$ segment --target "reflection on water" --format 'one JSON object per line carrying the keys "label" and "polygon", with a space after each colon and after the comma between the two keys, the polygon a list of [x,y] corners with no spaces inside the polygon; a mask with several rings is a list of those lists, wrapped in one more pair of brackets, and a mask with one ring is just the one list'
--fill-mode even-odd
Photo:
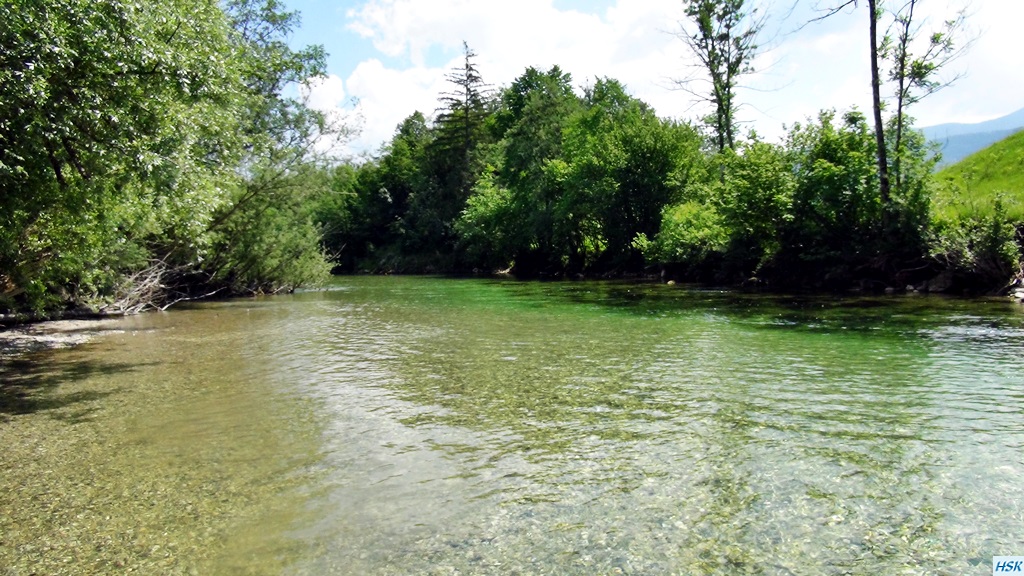
{"label": "reflection on water", "polygon": [[1024,554],[1023,414],[1024,313],[1004,304],[916,298],[875,299],[789,298],[615,283],[530,283],[412,278],[345,278],[332,291],[211,305],[125,320],[122,334],[35,363],[44,385],[21,384],[26,410],[3,412],[1,497],[18,505],[0,516],[0,565],[27,574],[32,566],[114,573],[127,567],[164,573],[353,574],[892,574],[896,573],[987,574],[993,555]]}

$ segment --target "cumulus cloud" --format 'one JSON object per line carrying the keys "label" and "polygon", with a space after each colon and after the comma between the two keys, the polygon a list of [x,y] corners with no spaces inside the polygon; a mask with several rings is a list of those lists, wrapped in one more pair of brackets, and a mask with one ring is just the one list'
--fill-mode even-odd
{"label": "cumulus cloud", "polygon": [[346,94],[343,80],[338,75],[329,75],[310,78],[299,86],[299,94],[303,101],[311,108],[324,114],[329,125],[336,129],[330,133],[322,135],[316,144],[316,148],[320,153],[337,154],[346,154],[351,153],[350,140],[352,130],[356,128],[355,121],[351,108],[346,101]]}
{"label": "cumulus cloud", "polygon": [[[1024,106],[1024,75],[1019,73],[1019,24],[1024,18],[1024,3],[1017,0],[987,0],[971,3],[967,13],[967,39],[971,43],[962,57],[951,65],[950,72],[960,74],[960,78],[951,86],[921,102],[913,112],[922,125],[946,122],[976,122],[1001,116],[1017,110]],[[934,10],[928,14],[930,30],[954,13],[962,3],[938,2],[946,10]]]}
{"label": "cumulus cloud", "polygon": [[[662,116],[696,119],[706,112],[687,92],[673,89],[674,81],[698,72],[684,43],[675,36],[683,14],[679,0],[616,0],[598,14],[558,9],[552,0],[367,0],[346,13],[348,30],[370,41],[381,56],[359,62],[343,83],[330,77],[320,89],[327,100],[337,95],[354,97],[366,124],[355,146],[370,150],[391,137],[398,122],[416,110],[432,115],[440,93],[450,89],[443,76],[451,69],[461,65],[463,39],[478,54],[477,63],[485,81],[496,87],[508,84],[529,66],[546,69],[556,64],[572,75],[576,85],[592,84],[596,77],[608,76],[622,81],[633,94],[655,107]],[[866,19],[862,6],[820,23],[805,24],[816,14],[802,5],[785,20],[778,17],[787,11],[772,11],[762,52],[756,63],[757,72],[742,80],[739,119],[769,138],[782,136],[782,125],[805,120],[825,108],[870,107]],[[1016,74],[1015,25],[1024,15],[1024,3],[1014,0],[995,0],[978,6],[970,21],[986,23],[968,56],[954,66],[968,75],[954,86],[920,103],[913,111],[922,124],[950,121],[973,121],[1011,112],[1022,105],[1019,94],[1024,93],[1024,78]],[[929,2],[923,23],[933,27],[953,13],[959,2]]]}
{"label": "cumulus cloud", "polygon": [[[636,95],[667,115],[686,97],[664,89],[668,78],[677,72],[686,55],[682,45],[672,36],[679,10],[678,0],[621,1],[600,15],[556,9],[551,0],[520,0],[516,2],[484,2],[465,0],[372,0],[348,12],[350,30],[371,41],[382,54],[405,64],[385,66],[378,58],[361,62],[347,80],[348,91],[359,100],[366,122],[360,142],[378,142],[391,136],[396,125],[416,109],[430,115],[437,106],[438,93],[450,89],[443,78],[448,71],[461,65],[463,39],[479,55],[476,61],[485,81],[496,88],[510,83],[529,66],[545,69],[557,65],[572,75],[577,86],[592,84],[597,77],[608,76],[622,81]],[[428,66],[431,54],[444,53],[449,59],[441,66]]]}
{"label": "cumulus cloud", "polygon": [[362,132],[353,143],[353,147],[360,150],[373,151],[382,143],[390,139],[399,123],[414,112],[419,111],[428,116],[432,115],[437,105],[438,94],[446,89],[443,68],[412,67],[404,69],[388,68],[379,59],[371,59],[359,64],[349,77],[348,84],[350,90],[358,100],[358,112],[365,120]]}
{"label": "cumulus cloud", "polygon": [[332,112],[342,108],[345,98],[344,81],[338,76],[330,73],[330,75],[311,78],[300,88],[300,93],[311,108],[323,112]]}

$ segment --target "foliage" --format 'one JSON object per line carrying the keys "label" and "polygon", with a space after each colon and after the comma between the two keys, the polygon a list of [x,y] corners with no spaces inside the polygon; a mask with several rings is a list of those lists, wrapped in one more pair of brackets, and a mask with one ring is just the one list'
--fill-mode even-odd
{"label": "foliage", "polygon": [[450,230],[458,238],[456,246],[431,241],[423,211],[435,205],[444,177],[431,153],[443,128],[417,114],[406,120],[376,160],[345,172],[347,202],[338,222],[350,222],[348,235],[337,238],[366,270],[510,270],[521,275],[608,274],[640,271],[658,265],[683,273],[732,282],[755,276],[785,284],[847,287],[861,280],[889,282],[922,263],[928,252],[932,154],[920,134],[908,128],[902,141],[903,176],[885,204],[879,195],[875,140],[865,116],[854,110],[838,118],[834,112],[823,112],[817,120],[793,127],[784,146],[751,140],[717,154],[703,152],[699,134],[686,124],[658,118],[646,104],[630,96],[617,80],[600,79],[577,96],[567,75],[555,67],[545,73],[531,68],[498,94],[496,108],[481,122],[495,142],[479,142],[473,150],[474,186],[456,219],[433,212],[436,238]]}
{"label": "foliage", "polygon": [[615,80],[602,79],[586,92],[586,108],[571,120],[566,132],[567,192],[561,213],[568,214],[584,206],[596,221],[600,242],[604,247],[601,255],[609,267],[617,267],[632,260],[631,242],[639,234],[652,236],[658,232],[663,207],[682,198],[682,192],[699,160],[700,138],[689,126],[659,119],[647,105],[627,95],[623,86]]}
{"label": "foliage", "polygon": [[479,175],[478,150],[487,140],[486,122],[491,106],[488,92],[474,61],[476,55],[464,42],[464,59],[462,67],[452,70],[446,77],[455,87],[454,91],[442,94],[439,100],[442,106],[432,127],[420,173],[416,179],[416,191],[409,196],[408,213],[405,217],[409,232],[403,245],[404,253],[420,255],[419,260],[429,262],[426,267],[453,267],[457,259],[455,253],[458,240],[452,225],[463,209]]}
{"label": "foliage", "polygon": [[763,18],[758,18],[756,8],[750,9],[747,0],[684,0],[685,14],[692,29],[683,31],[680,35],[690,50],[697,58],[709,84],[709,88],[703,91],[689,87],[689,80],[677,82],[687,91],[712,105],[713,113],[707,120],[714,132],[716,149],[721,152],[728,148],[734,150],[736,143],[736,90],[740,76],[753,72],[752,63],[758,52],[757,37],[764,24]]}
{"label": "foliage", "polygon": [[1001,196],[996,196],[990,210],[985,213],[967,211],[964,207],[956,211],[947,211],[936,218],[932,232],[931,255],[947,269],[968,276],[974,283],[983,287],[1002,287],[1024,268],[1024,249],[1018,239],[1017,223],[1012,222],[1007,214]]}
{"label": "foliage", "polygon": [[522,227],[514,225],[520,222],[516,217],[511,191],[499,184],[494,173],[485,173],[478,181],[473,193],[468,200],[466,208],[455,225],[461,241],[465,248],[469,261],[488,270],[496,270],[508,268],[513,261],[513,255],[520,251],[524,244],[522,240]]}
{"label": "foliage", "polygon": [[732,271],[743,277],[758,273],[764,265],[771,263],[782,249],[782,232],[791,224],[794,217],[793,208],[796,179],[787,150],[781,146],[755,141],[741,146],[736,154],[727,151],[723,156],[725,162],[724,179],[719,200],[723,224],[730,231],[729,248],[729,260]]}
{"label": "foliage", "polygon": [[7,3],[0,7],[0,36],[5,47],[0,73],[0,193],[3,205],[0,274],[8,306],[43,310],[96,296],[110,288],[120,274],[146,260],[151,237],[171,228],[188,237],[206,221],[219,201],[205,194],[230,179],[223,167],[233,159],[236,118],[229,113],[240,79],[231,66],[227,20],[214,2],[168,2],[145,4],[116,1],[49,0]]}
{"label": "foliage", "polygon": [[829,273],[863,265],[876,256],[882,212],[882,203],[877,193],[877,171],[873,163],[875,153],[873,136],[863,115],[857,112],[848,113],[837,127],[833,112],[823,112],[817,122],[795,126],[789,135],[788,144],[794,168],[795,181],[792,218],[783,231],[783,248],[780,259],[795,270],[820,270]]}
{"label": "foliage", "polygon": [[490,148],[485,171],[457,226],[463,243],[476,265],[491,268],[513,264],[517,274],[555,274],[640,268],[642,260],[632,243],[637,234],[656,235],[663,206],[680,198],[681,191],[699,157],[700,140],[695,131],[685,125],[659,119],[647,105],[629,96],[620,82],[601,78],[579,98],[573,91],[568,77],[556,67],[545,73],[530,68],[503,92],[492,125],[501,142]]}
{"label": "foliage", "polygon": [[658,236],[643,235],[638,244],[648,259],[693,270],[711,265],[717,268],[716,278],[739,282],[753,275],[772,277],[783,283],[841,286],[860,277],[894,274],[901,266],[925,255],[924,234],[928,219],[926,179],[930,164],[921,138],[909,139],[908,177],[889,205],[883,205],[878,196],[873,137],[863,114],[848,112],[839,123],[832,112],[823,112],[817,121],[794,126],[785,146],[753,141],[708,158],[701,178],[686,191],[684,200],[665,213]]}
{"label": "foliage", "polygon": [[[0,40],[6,48],[0,56],[0,284],[4,309],[46,311],[82,304],[116,310],[138,310],[148,305],[161,306],[202,291],[243,287],[225,280],[229,268],[253,257],[240,252],[278,246],[276,232],[303,221],[283,193],[270,192],[269,183],[286,180],[308,160],[311,139],[331,131],[324,118],[296,101],[281,96],[289,85],[322,71],[322,50],[291,51],[283,40],[298,20],[275,0],[132,2],[117,0],[44,0],[37,2],[9,2],[0,7]],[[274,265],[257,285],[293,286],[300,280]],[[306,239],[301,260],[321,252],[313,234]],[[253,241],[238,245],[224,245],[225,239],[241,235]],[[269,213],[285,220],[269,222]],[[222,260],[229,251],[238,258]]]}
{"label": "foliage", "polygon": [[689,268],[696,268],[724,253],[729,241],[729,231],[722,215],[711,205],[693,201],[687,201],[666,208],[663,215],[661,228],[656,238],[652,241],[643,233],[639,234],[634,241],[634,245],[651,261],[679,264]]}
{"label": "foliage", "polygon": [[[879,195],[883,204],[888,205],[892,199],[892,188],[902,186],[904,156],[904,137],[909,135],[911,121],[907,115],[907,108],[921,99],[952,83],[956,78],[941,81],[938,76],[960,53],[963,48],[957,48],[965,31],[966,16],[963,9],[953,18],[945,21],[940,30],[933,32],[928,36],[923,50],[919,49],[921,26],[914,18],[918,0],[907,0],[888,12],[891,17],[890,32],[879,37],[879,24],[887,13],[885,0],[867,0],[869,23],[868,27],[872,100],[872,113],[876,143],[875,154],[877,163]],[[891,65],[887,79],[894,84],[895,111],[887,123],[883,117],[884,104],[881,93],[885,75],[882,69],[884,63]],[[858,5],[858,0],[844,0],[817,20],[822,20],[838,13],[848,7]],[[891,33],[895,29],[895,38]]]}
{"label": "foliage", "polygon": [[495,157],[487,164],[496,177],[495,184],[507,188],[509,194],[507,213],[501,224],[504,229],[496,232],[506,240],[509,253],[520,271],[561,267],[566,256],[561,248],[564,238],[557,238],[556,209],[563,194],[562,165],[558,164],[563,155],[564,131],[569,120],[583,105],[571,87],[571,77],[556,66],[545,73],[530,67],[501,93],[499,106],[494,116],[495,134],[503,138],[493,152]]}
{"label": "foliage", "polygon": [[207,230],[211,245],[211,255],[197,267],[207,276],[206,288],[237,293],[279,292],[325,279],[329,267],[322,255],[320,230],[313,220],[313,208],[329,187],[315,148],[317,139],[334,135],[339,131],[322,113],[312,110],[296,99],[284,96],[284,88],[324,73],[324,53],[318,46],[294,52],[285,41],[299,21],[296,13],[282,12],[283,4],[276,0],[232,0],[224,7],[232,22],[233,38],[246,88],[240,111],[243,124],[243,171]]}
{"label": "foliage", "polygon": [[[891,13],[895,36],[877,37],[881,8],[870,0],[874,89],[873,128],[860,112],[824,112],[815,120],[794,126],[783,145],[736,139],[737,79],[750,72],[762,21],[744,0],[686,0],[688,26],[683,38],[698,57],[711,89],[691,91],[712,103],[716,151],[702,151],[700,135],[687,123],[661,118],[617,81],[603,77],[578,91],[562,68],[530,69],[496,93],[484,83],[468,45],[433,120],[417,111],[403,121],[375,159],[342,166],[320,151],[319,140],[346,137],[346,127],[292,96],[299,84],[325,72],[322,48],[291,49],[287,40],[300,21],[280,0],[167,0],[12,0],[0,8],[0,274],[0,310],[52,311],[75,305],[128,312],[213,294],[278,292],[323,279],[330,263],[346,270],[438,272],[509,269],[527,275],[632,273],[660,266],[730,281],[763,276],[805,285],[847,287],[858,279],[901,280],[908,269],[935,270],[934,263],[990,283],[1020,269],[1020,247],[1014,236],[1024,220],[1019,181],[1019,137],[943,173],[936,187],[930,150],[905,109],[945,84],[936,76],[954,55],[963,15],[924,41],[914,20],[914,0]],[[883,123],[879,56],[888,64],[896,111]]]}
{"label": "foliage", "polygon": [[202,263],[201,269],[210,279],[203,283],[214,290],[223,289],[236,294],[274,293],[324,281],[331,269],[321,250],[321,228],[316,223],[313,210],[321,196],[327,193],[327,176],[325,171],[312,165],[306,165],[292,173],[284,174],[269,172],[265,169],[252,173],[244,186],[238,188],[228,204],[234,212],[211,235],[211,256]]}

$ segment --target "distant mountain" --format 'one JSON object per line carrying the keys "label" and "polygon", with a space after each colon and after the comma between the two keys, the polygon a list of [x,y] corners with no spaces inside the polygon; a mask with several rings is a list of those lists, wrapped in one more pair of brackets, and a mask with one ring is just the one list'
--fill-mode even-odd
{"label": "distant mountain", "polygon": [[942,157],[940,161],[940,166],[947,166],[955,164],[973,154],[1007,138],[1023,128],[1015,128],[1006,130],[978,133],[962,134],[934,140],[940,144]]}
{"label": "distant mountain", "polygon": [[972,124],[950,123],[927,127],[921,129],[927,140],[940,145],[942,157],[941,166],[954,164],[970,155],[1010,136],[1024,128],[1024,108],[1008,115],[988,121]]}

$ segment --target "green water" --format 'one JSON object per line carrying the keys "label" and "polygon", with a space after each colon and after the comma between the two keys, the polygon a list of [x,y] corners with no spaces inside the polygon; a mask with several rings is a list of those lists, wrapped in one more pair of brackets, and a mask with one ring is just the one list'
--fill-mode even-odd
{"label": "green water", "polygon": [[416,278],[342,278],[329,291],[209,304],[129,319],[83,348],[37,355],[4,368],[0,416],[0,574],[837,574],[990,574],[992,555],[1024,555],[1024,310],[1014,304],[915,297],[794,298],[620,283],[534,283]]}

